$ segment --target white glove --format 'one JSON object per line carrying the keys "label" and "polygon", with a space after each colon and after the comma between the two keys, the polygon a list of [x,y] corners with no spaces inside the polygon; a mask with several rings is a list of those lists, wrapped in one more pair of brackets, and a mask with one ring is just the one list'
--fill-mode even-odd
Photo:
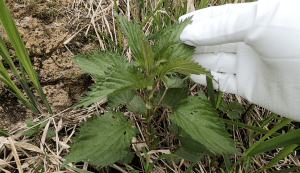
{"label": "white glove", "polygon": [[[192,12],[180,17],[180,21],[188,17],[193,15],[193,22],[184,29],[180,37],[185,43],[197,47],[193,59],[201,65],[211,71],[213,76],[220,84],[214,83],[215,89],[219,89],[224,92],[231,93],[242,96],[248,100],[280,115],[296,120],[300,120],[300,0],[261,0],[256,2],[237,4],[229,4],[221,6],[207,8]],[[205,75],[191,75],[191,79],[200,84],[206,85]]]}

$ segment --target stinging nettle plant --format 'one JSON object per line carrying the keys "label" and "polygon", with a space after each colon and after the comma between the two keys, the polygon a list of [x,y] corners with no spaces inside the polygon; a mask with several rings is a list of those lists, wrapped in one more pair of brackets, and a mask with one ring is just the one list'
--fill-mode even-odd
{"label": "stinging nettle plant", "polygon": [[[172,123],[169,128],[181,143],[173,155],[191,161],[198,161],[203,154],[218,155],[225,153],[236,153],[237,151],[233,140],[225,129],[225,125],[216,111],[204,95],[194,96],[190,96],[187,86],[186,80],[190,74],[204,74],[211,77],[210,72],[206,70],[191,58],[194,52],[194,47],[189,46],[180,41],[180,35],[183,29],[191,22],[191,17],[180,23],[175,23],[156,34],[151,36],[154,44],[150,44],[149,40],[141,30],[139,26],[118,15],[117,17],[124,32],[132,53],[134,60],[132,63],[128,62],[124,56],[114,52],[104,52],[98,51],[81,53],[71,58],[86,73],[91,73],[96,83],[90,87],[91,91],[86,92],[86,96],[82,98],[82,102],[74,107],[85,106],[97,102],[107,97],[110,110],[102,115],[98,115],[90,119],[82,124],[73,141],[70,152],[65,157],[65,162],[61,165],[64,166],[71,162],[88,161],[89,163],[98,167],[104,167],[118,162],[122,164],[129,164],[133,158],[133,154],[130,147],[132,138],[136,136],[138,132],[134,125],[134,121],[128,120],[123,113],[112,111],[112,109],[122,105],[126,105],[128,110],[139,116],[143,116],[147,127],[147,135],[146,142],[152,150],[158,142],[154,139],[156,131],[152,129],[151,125],[154,117],[159,115],[159,109],[169,109],[172,113],[168,116]],[[163,88],[159,87],[161,83],[165,84]]]}

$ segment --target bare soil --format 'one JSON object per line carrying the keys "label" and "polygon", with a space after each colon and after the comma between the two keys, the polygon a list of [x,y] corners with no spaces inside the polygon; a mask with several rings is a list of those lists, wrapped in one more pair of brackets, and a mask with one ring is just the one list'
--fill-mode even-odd
{"label": "bare soil", "polygon": [[[73,50],[68,49],[64,46],[63,42],[67,40],[74,29],[72,28],[73,24],[69,21],[67,12],[61,13],[55,13],[55,15],[51,16],[46,13],[39,15],[31,11],[36,11],[40,9],[53,9],[61,12],[64,8],[71,4],[71,0],[61,0],[56,2],[56,7],[47,8],[47,1],[41,1],[36,3],[35,6],[31,7],[24,1],[6,1],[6,2],[24,42],[25,46],[29,52],[29,56],[35,69],[44,92],[52,108],[54,113],[60,112],[71,106],[79,101],[78,99],[83,92],[87,90],[92,81],[90,76],[81,74],[82,72],[71,59],[74,54]],[[4,87],[5,88],[0,88],[0,126],[8,131],[15,125],[19,123],[24,123],[24,119],[32,119],[34,116],[30,110],[26,107]],[[8,47],[9,51],[15,62],[16,66],[18,66],[18,62],[13,49],[7,38],[3,29],[0,24],[0,33]],[[80,43],[72,41],[69,45],[74,44],[78,53],[82,47],[85,51],[92,50],[92,46],[78,46]],[[12,74],[12,79],[18,84],[13,75]],[[43,105],[40,98],[39,100],[42,107]],[[43,108],[43,110],[45,114],[47,109]],[[28,1],[33,3],[34,1]]]}

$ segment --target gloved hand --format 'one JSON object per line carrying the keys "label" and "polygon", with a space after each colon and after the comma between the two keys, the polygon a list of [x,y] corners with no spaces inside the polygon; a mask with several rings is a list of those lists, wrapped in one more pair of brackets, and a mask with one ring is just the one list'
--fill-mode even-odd
{"label": "gloved hand", "polygon": [[[224,92],[231,93],[242,96],[251,102],[261,106],[280,115],[296,120],[300,120],[300,9],[300,0],[261,0],[256,2],[236,4],[231,4],[207,8],[192,12],[180,17],[180,21],[188,17],[193,15],[193,22],[184,29],[180,37],[185,43],[196,47],[195,54],[192,58],[201,65],[211,71],[212,75],[220,84],[214,83],[215,89],[219,89]],[[206,85],[205,75],[191,75],[191,79],[200,84]]]}

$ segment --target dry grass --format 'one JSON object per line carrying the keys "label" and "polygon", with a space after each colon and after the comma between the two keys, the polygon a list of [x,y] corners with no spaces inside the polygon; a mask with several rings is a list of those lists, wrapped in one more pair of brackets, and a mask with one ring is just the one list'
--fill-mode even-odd
{"label": "dry grass", "polygon": [[[33,121],[38,121],[42,118],[47,118],[48,123],[40,134],[33,137],[24,135],[24,132],[29,129],[25,124],[18,124],[10,131],[11,137],[0,137],[0,170],[5,173],[18,171],[19,172],[76,172],[68,168],[60,168],[61,163],[64,161],[63,156],[69,152],[69,144],[71,143],[77,128],[81,123],[94,115],[103,113],[106,109],[106,98],[92,105],[85,109],[68,109],[55,115],[44,114]],[[112,15],[114,8],[112,0],[93,0],[89,1],[81,0],[75,0],[64,7],[71,26],[76,26],[74,31],[64,43],[67,48],[70,41],[78,36],[80,32],[84,32],[85,36],[91,33],[95,33],[99,41],[99,49],[104,50],[109,49],[103,38],[98,34],[97,30],[104,33],[116,42],[118,38],[115,18]],[[155,165],[153,172],[162,173],[181,172],[192,164],[184,160],[175,161],[177,160],[163,160]],[[193,172],[201,173],[216,172],[220,172],[219,168],[223,162],[223,158],[219,156],[214,157],[206,155],[194,168]],[[152,161],[158,158],[160,154],[169,153],[179,144],[172,135],[168,136],[156,136],[162,141],[159,145],[157,150],[150,151],[149,154]],[[136,14],[139,13],[139,6],[132,0],[117,0],[119,13],[131,20],[136,20]],[[237,147],[241,153],[244,149],[249,147],[250,131],[239,127],[234,127],[233,130],[229,130],[238,143]],[[267,164],[281,149],[257,155],[252,157],[253,161],[250,164],[250,172],[255,172]],[[127,172],[126,168],[122,165],[115,164],[109,167],[99,169],[94,167],[86,162],[82,162],[75,165],[69,164],[68,166],[75,167],[94,172],[108,173],[111,172]],[[158,133],[165,134],[171,134],[167,127],[170,123],[168,116],[170,112],[166,110],[161,112],[161,115],[154,122],[153,127]],[[270,172],[300,165],[299,159],[295,151],[288,157],[281,161],[274,167],[264,172]],[[241,122],[251,125],[257,120],[262,120],[266,110],[260,107],[256,106],[251,114],[249,112],[243,115]],[[132,150],[135,151],[134,144],[140,149],[144,147],[148,148],[147,144],[140,141],[145,141],[146,124],[138,122],[135,125],[141,134],[132,140]],[[251,104],[243,98],[229,94],[224,94],[223,97],[227,102],[233,102],[235,99],[247,109]],[[206,87],[195,84],[190,84],[191,95],[196,95],[199,90],[208,96]],[[137,157],[129,167],[141,171],[143,169]],[[122,42],[124,45],[123,53],[130,60],[130,49],[125,49],[126,45],[126,41],[123,35]],[[129,119],[136,120],[141,118],[130,112],[125,112],[125,116]],[[56,132],[56,136],[51,138],[46,138],[47,130],[52,129]],[[195,8],[193,0],[186,0],[189,3],[188,10],[192,12]],[[143,29],[145,33],[149,33],[149,26],[153,23],[151,18]],[[144,3],[149,3],[153,4],[153,11],[158,3],[158,0],[148,0]],[[235,170],[235,172],[244,172],[245,168],[240,164]],[[231,162],[235,163],[238,157],[237,155],[230,155]],[[212,0],[210,5],[218,5],[221,0]],[[268,124],[263,128],[268,129],[272,128],[273,124]],[[158,12],[164,13],[168,13],[163,9]],[[177,0],[177,3],[184,3],[180,0]],[[230,2],[238,2],[236,0]]]}

